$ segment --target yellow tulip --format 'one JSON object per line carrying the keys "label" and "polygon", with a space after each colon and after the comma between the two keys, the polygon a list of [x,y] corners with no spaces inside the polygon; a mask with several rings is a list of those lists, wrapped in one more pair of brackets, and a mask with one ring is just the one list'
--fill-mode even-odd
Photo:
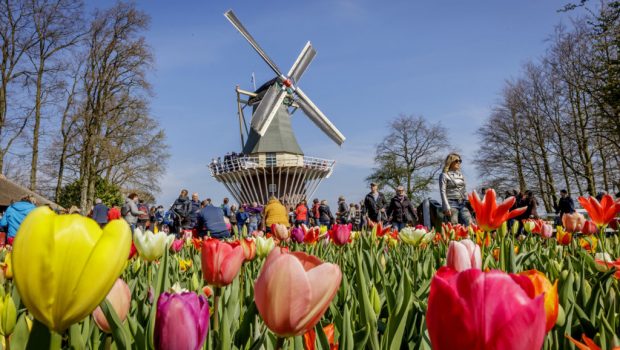
{"label": "yellow tulip", "polygon": [[12,298],[10,294],[6,294],[4,297],[0,298],[0,334],[4,336],[8,336],[13,333],[17,320],[17,312],[16,307]]}
{"label": "yellow tulip", "polygon": [[3,263],[0,263],[0,266],[2,270],[5,279],[11,279],[13,278],[13,274],[11,264],[11,252],[9,251],[6,255]]}
{"label": "yellow tulip", "polygon": [[114,220],[107,224],[102,231],[96,221],[79,215],[57,215],[47,207],[39,207],[31,212],[23,222],[15,238],[12,257],[14,280],[23,302],[33,316],[52,330],[60,332],[89,315],[104,299],[123,270],[131,245],[131,231],[125,220]]}

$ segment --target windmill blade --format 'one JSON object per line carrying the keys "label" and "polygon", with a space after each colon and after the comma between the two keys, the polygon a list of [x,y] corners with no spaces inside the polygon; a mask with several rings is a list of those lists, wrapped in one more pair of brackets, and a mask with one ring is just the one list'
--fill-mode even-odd
{"label": "windmill blade", "polygon": [[265,52],[258,44],[257,42],[250,34],[233,12],[232,10],[228,10],[224,15],[231,23],[241,34],[250,44],[256,51],[279,77],[283,75],[278,67],[275,63]]}
{"label": "windmill blade", "polygon": [[299,106],[310,119],[324,132],[335,142],[340,145],[344,142],[345,138],[344,136],[329,120],[307,96],[298,86],[295,91],[295,92],[299,98],[296,102],[300,105]]}
{"label": "windmill blade", "polygon": [[252,117],[251,126],[259,135],[263,136],[267,130],[287,94],[287,90],[283,90],[275,83],[270,86],[268,90],[263,97]]}
{"label": "windmill blade", "polygon": [[316,51],[311,45],[310,41],[308,41],[295,62],[288,73],[288,77],[296,84],[299,80],[302,75],[310,64],[316,55]]}

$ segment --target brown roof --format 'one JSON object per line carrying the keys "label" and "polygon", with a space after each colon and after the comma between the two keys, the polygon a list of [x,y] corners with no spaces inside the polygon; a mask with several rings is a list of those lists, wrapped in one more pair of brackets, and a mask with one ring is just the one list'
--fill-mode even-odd
{"label": "brown roof", "polygon": [[6,178],[4,175],[0,174],[0,206],[9,206],[11,203],[11,201],[17,201],[26,196],[31,195],[35,197],[37,201],[37,205],[50,205],[53,209],[61,208],[60,206],[46,198],[14,182]]}

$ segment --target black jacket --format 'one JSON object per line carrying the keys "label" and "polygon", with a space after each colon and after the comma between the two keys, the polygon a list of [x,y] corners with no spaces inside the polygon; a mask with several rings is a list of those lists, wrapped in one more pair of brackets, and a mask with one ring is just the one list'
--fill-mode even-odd
{"label": "black jacket", "polygon": [[389,219],[390,217],[392,222],[405,223],[417,223],[417,214],[415,209],[409,200],[407,196],[394,196],[391,200],[387,210],[387,215]]}
{"label": "black jacket", "polygon": [[369,219],[376,222],[377,221],[380,210],[386,207],[387,203],[384,195],[379,192],[376,202],[371,192],[366,195],[364,202],[364,206],[365,214],[368,215]]}
{"label": "black jacket", "polygon": [[567,213],[570,214],[574,212],[575,210],[574,203],[573,199],[569,196],[562,198],[560,198],[556,207],[556,214],[562,215]]}
{"label": "black jacket", "polygon": [[324,222],[331,221],[329,222],[333,221],[333,214],[332,214],[330,209],[329,206],[325,205],[320,205],[319,208],[319,215],[320,213],[319,219],[320,221]]}

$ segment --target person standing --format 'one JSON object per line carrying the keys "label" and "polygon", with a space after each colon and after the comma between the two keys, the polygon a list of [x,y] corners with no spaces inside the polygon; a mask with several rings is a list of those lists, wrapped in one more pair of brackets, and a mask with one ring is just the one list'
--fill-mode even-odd
{"label": "person standing", "polygon": [[230,233],[226,225],[224,218],[224,213],[222,209],[209,204],[205,200],[200,204],[204,205],[197,215],[197,229],[199,237],[202,238],[208,235],[214,238],[221,239],[230,238]]}
{"label": "person standing", "polygon": [[149,221],[149,208],[145,201],[141,199],[138,203],[138,209],[145,214],[138,215],[138,219],[137,226],[141,228],[141,230],[145,230]]}
{"label": "person standing", "polygon": [[[237,228],[240,236],[243,234],[243,228],[244,228],[249,217],[248,213],[246,211],[247,205],[241,205],[236,215]],[[253,231],[248,230],[247,235],[250,236]]]}
{"label": "person standing", "polygon": [[188,191],[185,189],[183,189],[178,197],[173,204],[171,208],[175,215],[175,224],[174,233],[181,233],[181,229],[182,230],[190,227],[191,202],[188,196]]}
{"label": "person standing", "polygon": [[135,193],[131,193],[126,200],[124,205],[120,213],[130,226],[132,234],[137,226],[138,216],[145,213],[139,210],[137,205],[138,199],[138,195]]}
{"label": "person standing", "polygon": [[264,209],[264,219],[265,227],[268,231],[272,224],[284,224],[287,228],[290,227],[288,213],[286,208],[275,196],[271,196],[267,204]]}
{"label": "person standing", "polygon": [[121,214],[121,210],[117,205],[113,205],[112,208],[109,208],[107,217],[108,221],[109,222],[113,220],[116,220],[121,219],[122,215]]}
{"label": "person standing", "polygon": [[95,205],[92,210],[92,219],[99,224],[99,225],[102,229],[108,222],[108,216],[109,208],[104,204],[100,198],[96,198],[95,201]]}
{"label": "person standing", "polygon": [[346,224],[348,223],[348,219],[349,209],[346,203],[345,198],[344,196],[340,196],[338,199],[337,211],[336,215],[338,224]]}
{"label": "person standing", "polygon": [[364,213],[366,218],[367,224],[369,220],[373,222],[382,222],[386,219],[385,214],[385,208],[387,204],[385,197],[382,193],[378,191],[378,186],[376,183],[372,182],[370,186],[371,191],[367,194],[364,200]]}
{"label": "person standing", "polygon": [[333,223],[334,219],[333,215],[328,205],[326,200],[322,200],[319,207],[319,221],[320,225],[329,227]]}
{"label": "person standing", "polygon": [[319,226],[320,224],[319,219],[320,221],[320,212],[319,210],[320,206],[320,202],[318,198],[315,198],[313,201],[312,212],[312,220],[313,218],[312,226]]}
{"label": "person standing", "polygon": [[302,224],[306,224],[308,216],[308,209],[306,205],[305,200],[302,200],[297,206],[295,209],[295,226],[298,227]]}
{"label": "person standing", "polygon": [[565,189],[560,190],[560,197],[557,204],[555,208],[556,217],[555,222],[556,226],[561,224],[561,219],[564,214],[571,214],[575,212],[575,206],[573,200]]}
{"label": "person standing", "polygon": [[0,220],[0,227],[7,227],[8,240],[10,244],[16,235],[18,230],[26,216],[36,207],[36,199],[32,196],[25,196],[18,201],[11,204],[6,210],[4,214]]}
{"label": "person standing", "polygon": [[236,205],[231,205],[230,208],[230,215],[229,220],[231,227],[231,232],[237,235],[237,219],[236,215],[238,211]]}
{"label": "person standing", "polygon": [[201,204],[199,198],[198,193],[193,193],[192,196],[190,206],[190,213],[189,215],[190,225],[193,229],[196,225],[197,221],[197,216],[200,211],[201,207]]}
{"label": "person standing", "polygon": [[408,224],[415,225],[418,220],[416,211],[408,198],[404,193],[404,186],[398,186],[396,190],[396,195],[391,200],[387,210],[387,217],[390,218],[393,227],[399,231]]}
{"label": "person standing", "polygon": [[225,197],[223,200],[223,204],[221,206],[222,209],[225,217],[230,218],[231,212],[230,214],[229,198]]}
{"label": "person standing", "polygon": [[450,153],[446,158],[442,172],[439,177],[439,188],[442,201],[442,208],[445,219],[453,224],[461,223],[466,226],[470,224],[471,220],[471,214],[467,206],[467,196],[465,179],[461,171],[462,160],[459,154],[455,153]]}

